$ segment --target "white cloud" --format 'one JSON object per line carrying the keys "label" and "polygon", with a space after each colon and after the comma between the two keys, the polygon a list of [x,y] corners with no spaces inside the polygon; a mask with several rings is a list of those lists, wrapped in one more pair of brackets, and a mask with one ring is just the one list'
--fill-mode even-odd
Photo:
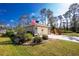
{"label": "white cloud", "polygon": [[10,22],[14,22],[13,18],[12,20],[11,18]]}
{"label": "white cloud", "polygon": [[11,25],[9,24],[5,25],[9,27]]}
{"label": "white cloud", "polygon": [[55,16],[62,15],[67,11],[68,11],[69,7],[71,4],[72,3],[70,3],[63,3],[65,4],[60,4],[60,7],[57,11],[56,9],[57,13],[55,14],[54,12]]}

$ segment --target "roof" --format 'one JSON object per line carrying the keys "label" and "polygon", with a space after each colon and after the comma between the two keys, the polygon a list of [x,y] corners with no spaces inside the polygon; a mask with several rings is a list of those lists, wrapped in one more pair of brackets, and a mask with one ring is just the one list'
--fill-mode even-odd
{"label": "roof", "polygon": [[30,25],[26,25],[26,27],[32,26],[41,27],[47,27],[48,29],[48,26],[41,24],[34,24],[36,25],[28,24]]}

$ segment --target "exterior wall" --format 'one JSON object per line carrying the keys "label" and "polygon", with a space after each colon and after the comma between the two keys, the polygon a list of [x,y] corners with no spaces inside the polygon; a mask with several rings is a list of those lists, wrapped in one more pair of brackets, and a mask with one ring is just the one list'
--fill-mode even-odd
{"label": "exterior wall", "polygon": [[29,27],[26,27],[26,32],[30,31],[31,32],[34,34],[35,34],[34,30],[35,32],[35,27],[31,26],[27,26]]}
{"label": "exterior wall", "polygon": [[29,31],[33,33],[34,35],[37,34],[41,36],[42,35],[48,35],[48,28],[47,27],[37,26],[27,26],[26,28],[26,32]]}
{"label": "exterior wall", "polygon": [[46,27],[37,27],[37,31],[39,35],[48,35],[48,28]]}

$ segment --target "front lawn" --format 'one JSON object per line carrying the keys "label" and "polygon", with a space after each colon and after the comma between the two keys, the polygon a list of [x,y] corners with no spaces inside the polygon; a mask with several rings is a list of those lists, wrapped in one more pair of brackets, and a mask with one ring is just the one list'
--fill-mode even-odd
{"label": "front lawn", "polygon": [[5,37],[7,38],[2,37],[4,38],[0,38],[0,55],[3,56],[3,55],[6,56],[57,56],[70,55],[78,55],[79,57],[79,43],[72,42],[61,40],[49,40],[48,42],[41,44],[33,46],[27,46],[17,45],[13,45],[10,40],[10,38]]}

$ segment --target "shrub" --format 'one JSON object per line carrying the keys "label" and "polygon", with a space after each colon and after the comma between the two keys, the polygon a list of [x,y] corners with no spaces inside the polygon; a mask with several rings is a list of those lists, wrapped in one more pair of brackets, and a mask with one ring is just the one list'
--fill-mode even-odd
{"label": "shrub", "polygon": [[65,33],[72,33],[72,31],[68,30],[62,30],[64,34]]}
{"label": "shrub", "polygon": [[42,38],[43,40],[47,40],[48,38],[48,36],[47,35],[43,35]]}
{"label": "shrub", "polygon": [[33,35],[31,33],[28,33],[24,34],[24,36],[25,40],[29,41],[33,39]]}
{"label": "shrub", "polygon": [[23,44],[25,41],[25,39],[21,37],[15,37],[14,40],[14,44]]}
{"label": "shrub", "polygon": [[15,35],[11,35],[10,38],[12,42],[13,44],[14,42]]}
{"label": "shrub", "polygon": [[9,32],[8,30],[6,34],[9,38],[10,37],[11,40],[13,44],[21,44],[25,42],[25,41],[24,37],[22,33],[19,33],[15,34],[15,32],[11,30],[9,30]]}
{"label": "shrub", "polygon": [[12,31],[7,31],[6,34],[6,36],[10,37],[10,36],[14,34],[14,32]]}
{"label": "shrub", "polygon": [[25,41],[24,37],[15,35],[11,35],[10,38],[13,44],[23,44]]}
{"label": "shrub", "polygon": [[24,37],[24,33],[17,32],[16,36],[22,38],[20,37]]}
{"label": "shrub", "polygon": [[33,40],[33,43],[38,44],[42,42],[42,41],[41,37],[37,36],[35,36]]}

